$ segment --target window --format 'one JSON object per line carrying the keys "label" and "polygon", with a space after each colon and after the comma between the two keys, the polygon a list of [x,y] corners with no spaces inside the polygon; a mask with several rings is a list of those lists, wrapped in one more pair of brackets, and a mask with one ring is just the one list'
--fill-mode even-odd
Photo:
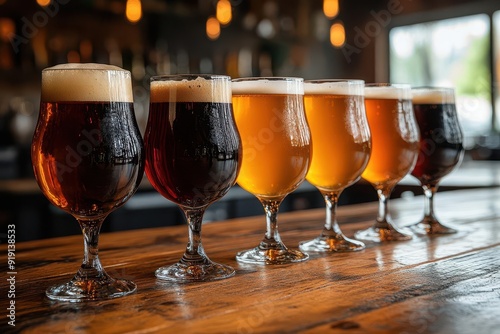
{"label": "window", "polygon": [[494,62],[493,60],[494,68],[494,82],[493,86],[495,99],[495,108],[497,115],[495,124],[496,130],[500,131],[500,11],[498,11],[493,14],[493,34]]}
{"label": "window", "polygon": [[[456,98],[457,110],[465,136],[469,138],[485,135],[492,130],[493,111],[492,104],[492,73],[490,58],[491,49],[490,42],[490,17],[484,13],[456,18],[448,19],[391,28],[389,35],[389,60],[390,82],[409,83],[415,86],[433,86],[454,87],[456,91]],[[500,29],[500,11],[495,16],[495,28],[498,36]],[[497,54],[500,54],[500,43],[497,43]],[[500,110],[500,102],[497,97],[497,110]],[[499,77],[500,62],[496,67]]]}

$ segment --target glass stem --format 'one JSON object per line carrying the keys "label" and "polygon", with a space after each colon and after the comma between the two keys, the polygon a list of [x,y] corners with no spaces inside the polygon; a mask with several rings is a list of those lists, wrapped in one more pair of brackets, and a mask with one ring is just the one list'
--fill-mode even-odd
{"label": "glass stem", "polygon": [[389,220],[390,220],[388,207],[388,200],[392,191],[392,188],[384,188],[380,189],[377,189],[377,192],[379,200],[378,216],[376,222],[375,227],[380,228],[388,228],[390,227]]}
{"label": "glass stem", "polygon": [[201,208],[192,209],[188,208],[182,208],[186,217],[189,229],[188,236],[188,243],[184,254],[180,261],[183,263],[191,265],[192,264],[201,264],[205,263],[209,261],[205,253],[202,243],[201,233],[203,216],[206,208],[203,207]]}
{"label": "glass stem", "polygon": [[424,212],[424,220],[428,221],[432,221],[435,220],[434,211],[434,195],[437,190],[437,185],[424,185],[422,186],[424,193],[425,197]]}
{"label": "glass stem", "polygon": [[271,249],[279,249],[285,247],[281,241],[281,239],[278,230],[277,215],[279,210],[279,206],[282,200],[261,200],[265,211],[266,217],[266,231],[264,239],[260,242],[259,248],[264,250]]}
{"label": "glass stem", "polygon": [[84,238],[84,256],[83,261],[76,277],[86,280],[91,279],[100,279],[107,276],[100,262],[98,255],[98,243],[100,230],[105,217],[105,216],[96,219],[88,220],[78,219],[78,222],[81,228]]}
{"label": "glass stem", "polygon": [[336,214],[339,196],[340,196],[340,192],[328,192],[323,194],[326,205],[326,218],[324,228],[322,232],[322,236],[330,236],[335,237],[333,236],[343,235],[338,224]]}

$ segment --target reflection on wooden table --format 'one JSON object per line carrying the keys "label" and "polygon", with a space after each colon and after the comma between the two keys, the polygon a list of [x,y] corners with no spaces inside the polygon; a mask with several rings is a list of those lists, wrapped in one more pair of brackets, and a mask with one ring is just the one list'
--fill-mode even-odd
{"label": "reflection on wooden table", "polygon": [[[357,333],[493,333],[500,328],[500,256],[500,188],[437,193],[436,214],[444,221],[460,228],[459,234],[436,237],[418,237],[410,241],[368,245],[364,251],[353,253],[340,253],[323,256],[312,255],[307,262],[278,266],[241,265],[235,261],[235,253],[260,241],[264,220],[263,216],[237,219],[206,224],[204,228],[204,243],[212,258],[236,267],[236,277],[210,283],[174,284],[157,280],[153,272],[162,265],[176,262],[184,250],[186,239],[186,226],[179,226],[102,234],[100,244],[102,263],[111,275],[132,279],[139,286],[136,294],[108,301],[74,304],[52,302],[45,298],[44,291],[48,286],[69,279],[81,260],[82,243],[80,235],[37,241],[16,243],[15,307],[16,327],[8,326],[5,307],[8,282],[4,279],[1,284],[4,317],[0,330],[26,333],[61,332],[140,333],[165,332],[194,333],[269,333],[291,332],[312,333],[320,332]],[[325,215],[322,209],[281,214],[280,226],[284,241],[295,248],[299,241],[314,237],[319,233]],[[350,236],[357,230],[371,225],[376,215],[377,203],[339,207],[339,221],[345,233]],[[418,220],[422,215],[423,197],[415,197],[409,200],[392,200],[390,209],[395,222],[408,225]],[[3,267],[8,262],[5,250],[0,257]]]}

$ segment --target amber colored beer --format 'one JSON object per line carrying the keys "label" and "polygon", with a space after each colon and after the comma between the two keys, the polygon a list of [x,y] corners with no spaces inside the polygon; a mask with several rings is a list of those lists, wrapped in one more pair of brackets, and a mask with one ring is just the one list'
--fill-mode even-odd
{"label": "amber colored beer", "polygon": [[[33,140],[31,155],[36,179],[45,196],[56,206],[76,216],[87,217],[107,214],[127,201],[137,189],[143,174],[143,142],[135,119],[132,98],[131,89],[122,90],[125,85],[120,74],[130,72],[111,69],[112,73],[118,72],[117,78],[111,81],[116,87],[99,87],[110,83],[107,74],[111,71],[106,67],[94,70],[76,68],[53,71],[44,71],[42,85],[42,93],[39,118]],[[71,92],[68,87],[76,88]],[[81,84],[82,90],[77,89]]]}
{"label": "amber colored beer", "polygon": [[31,155],[35,177],[41,190],[51,203],[69,213],[78,221],[84,236],[84,255],[79,270],[70,281],[47,288],[45,294],[50,299],[68,302],[94,301],[121,297],[135,292],[138,286],[130,280],[113,278],[105,272],[98,257],[98,244],[100,229],[108,214],[125,203],[136,191],[142,178],[144,169],[143,142],[134,116],[131,73],[116,66],[89,63],[81,64],[68,63],[42,70],[41,100],[39,116],[32,142]]}
{"label": "amber colored beer", "polygon": [[340,191],[357,181],[368,162],[371,147],[369,130],[364,109],[364,96],[358,95],[312,94],[308,93],[306,82],[306,91],[304,99],[306,114],[311,133],[313,146],[313,152],[311,165],[307,175],[307,180],[319,189],[325,191]]}
{"label": "amber colored beer", "polygon": [[242,188],[261,198],[280,198],[296,189],[305,178],[310,163],[311,151],[310,134],[303,107],[303,90],[292,88],[285,82],[275,82],[271,81],[259,82],[233,82],[233,104],[235,119],[242,142],[243,152],[242,164],[237,182]]}
{"label": "amber colored beer", "polygon": [[370,159],[362,177],[371,183],[377,188],[384,185],[394,185],[402,179],[414,166],[418,155],[419,141],[418,128],[415,121],[410,96],[396,96],[392,94],[385,95],[384,92],[378,92],[369,93],[368,87],[365,90],[365,106],[372,139],[372,149]]}

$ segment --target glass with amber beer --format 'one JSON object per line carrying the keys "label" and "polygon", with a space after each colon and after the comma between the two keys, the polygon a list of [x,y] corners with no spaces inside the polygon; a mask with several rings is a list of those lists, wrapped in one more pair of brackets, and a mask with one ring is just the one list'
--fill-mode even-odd
{"label": "glass with amber beer", "polygon": [[390,217],[388,209],[389,198],[396,184],[412,170],[418,157],[419,141],[419,130],[414,115],[411,98],[411,86],[402,84],[367,84],[365,88],[365,106],[371,133],[372,145],[371,155],[367,166],[362,174],[363,178],[372,184],[376,190],[379,198],[379,209],[378,216],[374,225],[366,230],[355,232],[356,239],[378,242],[385,241],[408,240],[412,238],[412,233],[396,226]]}
{"label": "glass with amber beer", "polygon": [[439,183],[443,177],[447,175],[460,165],[464,152],[462,131],[459,122],[455,104],[454,88],[420,87],[412,89],[412,98],[415,115],[420,131],[420,148],[417,162],[411,174],[419,181],[423,189],[425,197],[425,208],[423,220],[412,227],[413,231],[423,234],[447,234],[457,232],[454,228],[441,224],[434,213],[434,195],[437,191]]}
{"label": "glass with amber beer", "polygon": [[208,281],[223,279],[234,275],[235,271],[232,267],[211,261],[206,254],[202,242],[201,235],[203,215],[208,206],[223,197],[235,183],[241,160],[241,142],[234,122],[231,98],[231,82],[229,76],[217,75],[192,75],[155,76],[151,79],[150,90],[150,111],[145,134],[146,174],[153,187],[167,199],[177,204],[185,215],[189,230],[189,239],[183,256],[177,263],[158,268],[155,273],[157,278],[177,282]]}
{"label": "glass with amber beer", "polygon": [[364,97],[364,80],[309,80],[304,83],[304,104],[312,139],[313,151],[311,164],[306,179],[320,191],[324,198],[326,205],[326,219],[323,230],[319,236],[312,240],[300,242],[299,247],[302,251],[325,252],[354,251],[365,249],[365,245],[360,241],[350,239],[343,234],[337,221],[336,209],[338,200],[343,190],[358,181],[368,162],[371,149],[370,132],[365,112]]}
{"label": "glass with amber beer", "polygon": [[113,298],[129,294],[136,290],[136,285],[131,281],[112,278],[102,268],[98,255],[98,241],[100,228],[107,215],[125,203],[135,192],[142,178],[144,168],[143,143],[134,114],[131,78],[130,72],[114,66],[95,64],[64,64],[42,70],[40,113],[32,142],[31,155],[35,177],[42,191],[52,204],[74,216],[80,225],[84,236],[84,257],[82,265],[72,280],[66,283],[48,288],[45,293],[50,299],[75,302]]}
{"label": "glass with amber beer", "polygon": [[243,154],[242,165],[237,182],[242,188],[256,196],[263,205],[266,216],[267,229],[264,238],[257,247],[239,252],[235,258],[240,262],[258,264],[283,264],[308,260],[308,255],[298,250],[287,248],[281,240],[278,230],[277,218],[279,205],[286,196],[297,188],[304,181],[310,163],[311,153],[311,140],[303,103],[303,78],[263,77],[261,78],[245,78],[233,79],[233,104],[236,123],[242,140]]}

